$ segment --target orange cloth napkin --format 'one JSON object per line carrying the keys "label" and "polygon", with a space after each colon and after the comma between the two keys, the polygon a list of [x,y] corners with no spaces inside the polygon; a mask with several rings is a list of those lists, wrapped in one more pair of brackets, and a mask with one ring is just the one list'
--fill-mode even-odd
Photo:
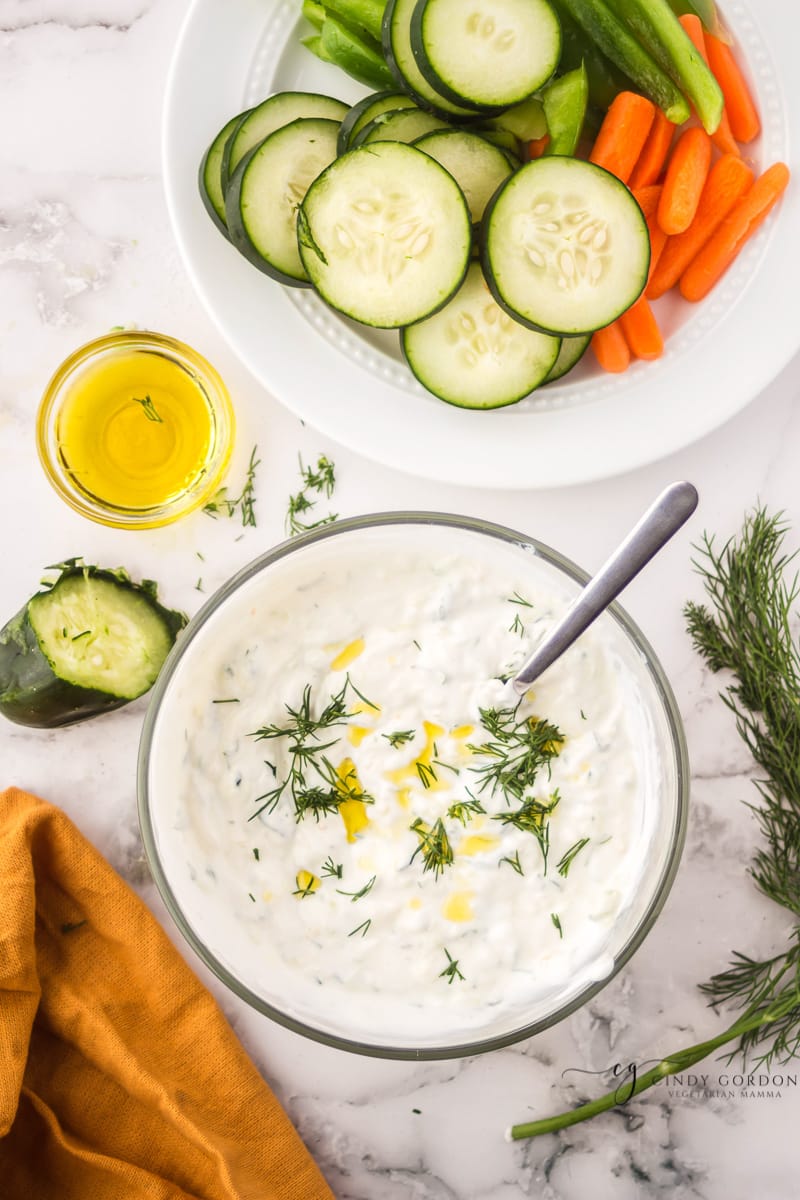
{"label": "orange cloth napkin", "polygon": [[0,1195],[6,1200],[332,1200],[332,1194],[281,1107],[244,1052],[211,995],[189,969],[146,907],[60,810],[15,788],[0,794]]}

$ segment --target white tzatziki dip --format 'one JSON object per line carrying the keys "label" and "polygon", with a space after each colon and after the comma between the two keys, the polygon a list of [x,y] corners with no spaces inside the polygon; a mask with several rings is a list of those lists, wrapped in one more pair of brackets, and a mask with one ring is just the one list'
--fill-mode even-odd
{"label": "white tzatziki dip", "polygon": [[291,1018],[343,1038],[377,1045],[448,1046],[514,1030],[559,1007],[592,981],[605,978],[653,894],[648,874],[656,857],[664,774],[659,747],[664,719],[641,654],[615,619],[605,615],[518,702],[508,678],[576,595],[575,581],[525,547],[456,527],[400,524],[360,529],[325,538],[280,557],[232,592],[190,641],[164,693],[156,720],[148,770],[148,801],[158,858],[172,896],[194,936],[235,980]]}

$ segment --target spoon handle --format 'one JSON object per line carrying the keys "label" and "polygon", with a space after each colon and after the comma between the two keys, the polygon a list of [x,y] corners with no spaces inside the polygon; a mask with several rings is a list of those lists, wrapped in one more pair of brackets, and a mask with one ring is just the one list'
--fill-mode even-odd
{"label": "spoon handle", "polygon": [[512,681],[515,689],[520,694],[560,656],[588,627],[679,529],[694,511],[698,502],[698,493],[691,483],[683,481],[672,484],[661,493],[621,544],[593,578],[588,582],[557,625],[543,640]]}

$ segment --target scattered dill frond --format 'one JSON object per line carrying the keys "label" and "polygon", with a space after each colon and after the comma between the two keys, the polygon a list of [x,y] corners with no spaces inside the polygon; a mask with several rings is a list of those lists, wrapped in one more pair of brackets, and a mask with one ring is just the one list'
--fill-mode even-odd
{"label": "scattered dill frond", "polygon": [[134,402],[142,406],[143,413],[148,420],[155,423],[163,423],[163,419],[157,411],[150,395],[146,394],[144,398],[134,397],[132,398]]}
{"label": "scattered dill frond", "polygon": [[412,863],[417,854],[421,854],[423,859],[423,868],[425,872],[432,870],[436,879],[454,861],[453,850],[443,823],[440,817],[430,829],[421,818],[416,818],[409,828],[416,833],[419,843],[411,858]]}
{"label": "scattered dill frond", "polygon": [[573,861],[589,842],[590,837],[584,837],[568,849],[556,865],[556,870],[562,877],[566,878]]}
{"label": "scattered dill frond", "polygon": [[256,498],[255,493],[255,472],[261,461],[256,458],[257,448],[254,444],[247,469],[245,482],[239,495],[233,499],[228,496],[228,488],[224,486],[218,490],[209,502],[204,506],[203,511],[215,519],[220,515],[232,518],[239,509],[242,525],[255,527],[257,523],[255,509]]}
{"label": "scattered dill frond", "polygon": [[305,467],[300,456],[298,458],[300,473],[303,486],[300,491],[289,497],[286,520],[286,530],[290,537],[333,522],[338,519],[338,514],[330,513],[313,521],[308,521],[301,519],[314,508],[322,494],[330,500],[335,487],[335,465],[324,455],[319,455],[315,468]]}
{"label": "scattered dill frond", "polygon": [[415,734],[415,730],[406,730],[380,735],[387,740],[392,748],[396,748],[414,739]]}
{"label": "scattered dill frond", "polygon": [[460,970],[458,964],[459,960],[454,960],[449,953],[448,948],[443,948],[449,964],[440,972],[439,977],[447,977],[448,984],[452,984],[454,979],[464,980],[464,976]]}

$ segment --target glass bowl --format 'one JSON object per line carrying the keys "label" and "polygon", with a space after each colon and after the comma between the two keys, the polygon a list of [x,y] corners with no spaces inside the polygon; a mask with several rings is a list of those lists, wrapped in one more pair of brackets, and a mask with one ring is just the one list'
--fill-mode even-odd
{"label": "glass bowl", "polygon": [[50,483],[65,502],[82,515],[103,525],[123,529],[148,529],[168,524],[206,504],[220,487],[234,444],[234,415],[227,389],[214,367],[196,351],[174,338],[148,331],[114,331],[75,350],[58,368],[44,392],[37,418],[37,445],[41,463]]}
{"label": "glass bowl", "polygon": [[[578,805],[579,785],[570,781],[560,799],[548,877],[528,831],[523,834],[525,876],[478,848],[487,864],[476,906],[478,927],[462,934],[453,922],[467,919],[439,906],[449,875],[421,869],[426,855],[407,854],[385,870],[380,842],[367,862],[346,817],[347,844],[337,815],[296,821],[285,792],[272,814],[254,790],[260,771],[265,794],[284,775],[275,741],[253,737],[300,702],[306,677],[352,687],[349,738],[356,747],[370,721],[378,754],[400,714],[406,667],[393,666],[376,704],[375,663],[404,663],[411,652],[409,629],[393,608],[440,621],[413,638],[423,702],[442,724],[425,728],[440,778],[458,732],[456,690],[479,676],[493,696],[511,685],[489,665],[518,627],[552,620],[585,584],[588,575],[554,550],[520,533],[485,521],[453,515],[411,512],[369,515],[329,525],[277,546],[247,566],[211,597],[180,637],[153,690],[140,745],[138,775],[139,816],[146,855],[163,900],[187,942],[225,985],[254,1008],[296,1032],[341,1049],[393,1059],[439,1059],[473,1055],[530,1037],[562,1020],[603,988],[641,945],[666,900],[679,864],[687,820],[688,758],[677,704],[658,660],[632,619],[615,603],[570,651],[570,665],[538,681],[529,699],[557,724],[562,683],[577,690],[552,778],[570,762],[568,780],[593,772],[606,792],[609,825],[590,826],[597,845],[563,871],[557,855],[595,820],[591,799]],[[416,784],[410,809],[404,792],[390,793],[409,811],[379,809],[384,791],[369,781],[378,836],[391,826],[411,851],[413,810],[434,800]],[[636,771],[602,757],[611,745],[599,716],[613,708]],[[338,840],[326,870],[295,873],[320,830]],[[355,928],[339,924],[335,938],[307,931],[333,905]],[[453,650],[445,636],[465,615],[473,622],[472,641]],[[427,907],[415,916],[400,908],[399,888],[417,888]],[[564,900],[565,928],[538,898],[543,887]],[[491,622],[473,595],[488,587],[494,597]],[[414,765],[426,788],[417,748],[408,767],[380,775],[399,779]],[[346,645],[348,619],[361,621],[364,637]],[[458,856],[476,852],[455,839],[457,869],[474,870]],[[450,820],[451,838],[471,837],[471,826]],[[403,649],[360,654],[399,636]],[[417,562],[431,572],[432,587],[419,589]],[[488,815],[478,817],[490,843],[497,827]],[[597,749],[589,765],[578,762],[587,744]],[[222,845],[232,857],[228,866],[213,857]],[[319,689],[309,705],[312,715],[322,708]],[[348,569],[358,586],[341,592]],[[613,705],[602,700],[601,685],[610,688]],[[469,794],[482,796],[477,775]],[[414,894],[407,908],[424,907]],[[410,754],[400,745],[385,754]]]}

